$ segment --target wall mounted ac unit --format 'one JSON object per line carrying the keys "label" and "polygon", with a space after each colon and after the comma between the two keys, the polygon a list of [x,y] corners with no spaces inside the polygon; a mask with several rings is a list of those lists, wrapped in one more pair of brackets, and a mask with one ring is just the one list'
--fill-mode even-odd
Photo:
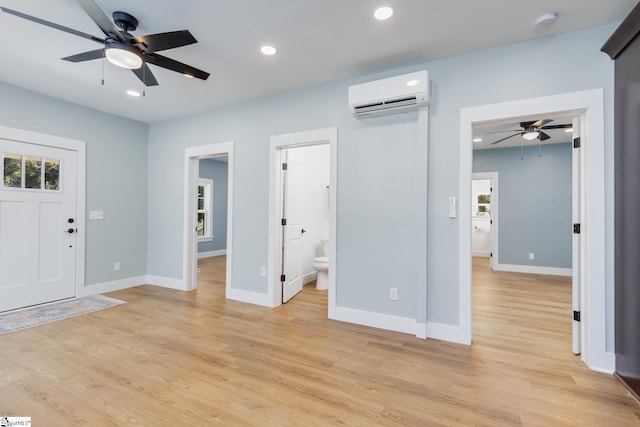
{"label": "wall mounted ac unit", "polygon": [[353,114],[359,118],[374,117],[384,115],[403,113],[416,110],[420,107],[429,106],[429,80],[427,71],[420,71],[390,78],[349,86],[349,107]]}

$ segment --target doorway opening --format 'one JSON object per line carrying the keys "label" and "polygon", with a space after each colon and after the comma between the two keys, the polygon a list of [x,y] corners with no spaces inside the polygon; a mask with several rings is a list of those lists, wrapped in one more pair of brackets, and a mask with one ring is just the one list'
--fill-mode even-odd
{"label": "doorway opening", "polygon": [[[579,203],[572,203],[574,198],[579,201],[579,192],[573,182],[579,163],[573,154],[579,147],[574,148],[573,139],[579,140],[580,124],[578,118],[563,114],[544,113],[539,116],[510,118],[511,124],[500,120],[473,125],[473,175],[471,204],[472,226],[472,264],[474,336],[478,345],[493,347],[501,346],[510,341],[524,340],[532,342],[529,351],[541,354],[569,349],[572,342],[572,279],[574,275],[573,254],[573,218],[579,223]],[[499,202],[493,185],[499,175],[504,186]],[[503,223],[501,239],[491,239],[492,232]],[[574,352],[580,353],[578,341],[581,332],[576,328]],[[501,213],[500,218],[496,215],[498,206]],[[576,274],[580,265],[576,262]]]}
{"label": "doorway opening", "polygon": [[[208,281],[221,281],[218,276],[224,270],[225,296],[229,298],[231,287],[233,180],[233,142],[221,143],[189,148],[185,150],[185,202],[184,221],[184,260],[183,265],[186,291],[193,290],[198,288],[198,262],[201,258],[208,267],[206,274]],[[208,259],[215,257],[219,259]]]}
{"label": "doorway opening", "polygon": [[[336,215],[337,173],[336,169],[337,149],[337,127],[282,135],[271,137],[270,150],[270,173],[268,283],[269,299],[275,307],[292,298],[301,290],[304,283],[315,280],[317,273],[312,266],[312,260],[322,255],[322,241],[326,240],[326,250],[328,261],[327,297],[329,314],[335,308],[336,268]],[[329,161],[321,162],[304,160],[310,156],[318,158],[325,157]],[[303,175],[307,177],[308,187],[303,184]],[[305,203],[305,195],[313,198]]]}
{"label": "doorway opening", "polygon": [[[580,352],[582,360],[592,369],[608,372],[613,372],[613,358],[606,350],[606,339],[607,329],[605,303],[605,247],[604,188],[605,184],[604,165],[604,125],[603,90],[596,90],[570,93],[462,109],[460,124],[460,199],[459,248],[460,296],[459,303],[460,323],[459,340],[470,345],[472,340],[471,243],[471,181],[473,158],[473,126],[501,120],[513,122],[514,117],[538,121],[540,115],[579,116],[580,148],[575,160],[580,164],[578,176],[580,215],[579,222],[582,232],[578,238],[579,258],[572,270],[577,273],[579,304],[583,309],[577,329],[580,339]],[[505,190],[503,178],[500,190]]]}

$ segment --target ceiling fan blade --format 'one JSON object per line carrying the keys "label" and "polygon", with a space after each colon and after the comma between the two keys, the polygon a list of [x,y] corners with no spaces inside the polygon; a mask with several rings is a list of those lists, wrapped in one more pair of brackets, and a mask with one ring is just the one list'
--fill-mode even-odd
{"label": "ceiling fan blade", "polygon": [[543,126],[548,123],[552,122],[554,120],[548,119],[544,119],[542,120],[541,120],[534,122],[531,126],[539,128],[539,127]]}
{"label": "ceiling fan blade", "polygon": [[105,40],[95,36],[64,26],[48,21],[29,15],[10,9],[4,7],[0,7],[3,12],[8,13],[21,18],[65,32],[100,43],[104,43]]}
{"label": "ceiling fan blade", "polygon": [[145,59],[148,63],[180,73],[204,80],[208,78],[210,74],[204,71],[200,70],[188,65],[163,56],[158,54],[151,54],[145,55]]}
{"label": "ceiling fan blade", "polygon": [[188,30],[182,30],[180,31],[168,32],[135,37],[131,40],[135,43],[142,44],[141,49],[146,53],[151,53],[192,44],[198,42]]}
{"label": "ceiling fan blade", "polygon": [[132,72],[147,86],[158,86],[159,84],[152,72],[145,62],[140,68],[136,69],[132,69]]}
{"label": "ceiling fan blade", "polygon": [[74,55],[63,58],[62,59],[67,61],[76,63],[79,62],[87,61],[91,60],[100,59],[104,57],[104,49],[95,50],[86,52]]}
{"label": "ceiling fan blade", "polygon": [[524,122],[520,122],[520,126],[524,129],[528,128],[532,126],[537,122],[535,121],[528,121]]}
{"label": "ceiling fan blade", "polygon": [[89,16],[103,32],[108,38],[121,41],[125,41],[125,38],[120,34],[120,30],[115,25],[93,0],[77,0],[78,2]]}
{"label": "ceiling fan blade", "polygon": [[554,129],[568,129],[573,127],[572,124],[564,124],[560,125],[554,125],[542,126],[541,129],[545,129],[549,130]]}
{"label": "ceiling fan blade", "polygon": [[550,137],[550,136],[544,132],[542,131],[540,131],[539,137],[540,141],[544,141],[551,138]]}
{"label": "ceiling fan blade", "polygon": [[504,130],[491,132],[485,133],[488,134],[492,134],[508,132],[519,132],[523,131],[520,129],[516,129],[518,130]]}
{"label": "ceiling fan blade", "polygon": [[496,144],[511,138],[515,136],[520,135],[523,133],[521,132],[514,134],[507,137],[499,140],[492,143],[490,144],[492,145]]}

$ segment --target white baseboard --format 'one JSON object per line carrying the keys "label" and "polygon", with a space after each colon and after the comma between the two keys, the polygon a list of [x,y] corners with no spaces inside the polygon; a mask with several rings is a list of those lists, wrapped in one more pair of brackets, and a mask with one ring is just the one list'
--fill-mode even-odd
{"label": "white baseboard", "polygon": [[311,282],[317,279],[317,273],[318,272],[314,271],[303,275],[303,284],[306,284]]}
{"label": "white baseboard", "polygon": [[227,288],[226,298],[231,300],[253,304],[268,307],[273,307],[273,303],[270,299],[268,294],[264,294],[255,292],[236,289],[231,289]]}
{"label": "white baseboard", "polygon": [[484,257],[489,258],[490,256],[490,252],[488,251],[472,251],[472,256],[475,257]]}
{"label": "white baseboard", "polygon": [[513,272],[522,273],[535,274],[548,275],[565,276],[572,277],[572,268],[545,267],[541,266],[513,265],[509,264],[496,264],[493,269],[497,271]]}
{"label": "white baseboard", "polygon": [[427,327],[427,338],[436,339],[461,344],[470,345],[471,343],[470,337],[466,335],[461,327],[457,326],[442,324],[431,322],[427,322],[426,329]]}
{"label": "white baseboard", "polygon": [[416,337],[422,339],[426,339],[427,337],[427,325],[428,324],[416,322]]}
{"label": "white baseboard", "polygon": [[335,307],[335,309],[329,316],[331,319],[351,323],[404,333],[412,334],[416,334],[416,320],[408,318],[391,315],[372,312],[342,307]]}
{"label": "white baseboard", "polygon": [[184,291],[187,291],[186,283],[181,279],[168,278],[159,276],[146,276],[146,283],[151,285]]}
{"label": "white baseboard", "polygon": [[609,374],[613,374],[615,371],[615,353],[606,352],[604,355],[604,362],[605,366],[598,366],[590,365],[589,368],[594,371]]}
{"label": "white baseboard", "polygon": [[222,249],[222,250],[209,251],[205,252],[200,252],[197,254],[197,258],[199,259],[212,257],[224,255],[228,254],[226,249]]}
{"label": "white baseboard", "polygon": [[147,276],[136,276],[138,277],[133,277],[110,282],[106,282],[92,285],[89,285],[79,289],[76,296],[80,297],[101,294],[143,285],[147,283]]}

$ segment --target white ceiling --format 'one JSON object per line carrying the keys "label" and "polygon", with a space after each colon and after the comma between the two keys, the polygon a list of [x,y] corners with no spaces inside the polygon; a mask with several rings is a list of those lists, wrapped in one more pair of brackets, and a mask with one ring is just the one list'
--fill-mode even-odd
{"label": "white ceiling", "polygon": [[[166,56],[210,72],[210,80],[187,79],[177,73],[150,65],[161,86],[146,89],[146,98],[131,98],[124,93],[128,89],[142,90],[141,82],[129,71],[105,63],[105,86],[101,86],[102,60],[79,63],[69,63],[59,58],[98,48],[94,42],[0,12],[0,80],[82,105],[145,122],[152,122],[193,114],[248,99],[405,66],[493,47],[622,20],[636,4],[637,0],[464,0],[451,1],[433,0],[138,0],[95,0],[109,17],[115,9],[131,13],[141,22],[135,35],[187,29],[199,40],[197,44],[161,52]],[[2,6],[101,37],[102,33],[75,0],[0,0]],[[536,17],[548,11],[557,11],[559,20],[549,29],[536,29]],[[378,22],[372,18],[373,10],[380,5],[393,5],[396,14],[388,21]],[[280,52],[274,58],[259,54],[259,48],[266,43],[274,44]]]}
{"label": "white ceiling", "polygon": [[520,133],[523,129],[519,126],[521,122],[542,120],[547,119],[553,121],[546,123],[547,126],[572,124],[572,117],[564,115],[550,114],[545,114],[544,117],[528,117],[516,120],[502,121],[474,126],[473,131],[473,139],[479,138],[481,141],[473,143],[473,150],[488,149],[494,149],[527,146],[530,145],[545,145],[572,142],[573,134],[568,132],[563,129],[549,129],[543,130],[550,138],[544,141],[536,139],[531,141],[526,140],[519,135],[514,136],[498,143],[498,141],[509,136]]}

